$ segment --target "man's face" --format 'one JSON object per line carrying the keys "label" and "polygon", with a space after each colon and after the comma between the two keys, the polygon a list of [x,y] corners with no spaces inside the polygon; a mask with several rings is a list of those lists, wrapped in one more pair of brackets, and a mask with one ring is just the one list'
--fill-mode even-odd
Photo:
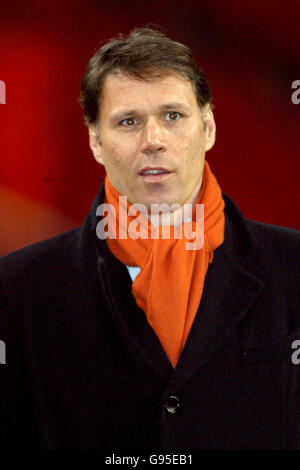
{"label": "man's face", "polygon": [[[131,204],[142,203],[149,209],[151,204],[183,204],[196,202],[201,188],[202,175],[206,151],[213,146],[215,139],[215,127],[213,115],[208,104],[202,111],[207,123],[205,127],[191,82],[176,74],[171,74],[162,79],[149,82],[129,78],[122,74],[115,75],[111,74],[105,78],[103,89],[103,99],[100,112],[100,141],[94,128],[90,126],[90,145],[97,161],[104,166],[113,186],[122,195],[127,197]],[[164,173],[152,174],[147,170],[160,170]]]}

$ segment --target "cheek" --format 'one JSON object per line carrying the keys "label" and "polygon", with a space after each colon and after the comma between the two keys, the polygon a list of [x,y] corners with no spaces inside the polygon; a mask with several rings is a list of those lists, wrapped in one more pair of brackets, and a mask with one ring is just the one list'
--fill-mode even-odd
{"label": "cheek", "polygon": [[198,180],[201,174],[203,169],[203,165],[205,157],[205,153],[203,143],[198,139],[193,142],[190,142],[190,145],[181,147],[182,152],[181,155],[179,149],[179,160],[182,170],[183,174],[187,180],[193,181]]}
{"label": "cheek", "polygon": [[202,160],[204,158],[205,152],[205,135],[203,131],[200,131],[194,135],[193,141],[191,145],[191,151],[196,159]]}
{"label": "cheek", "polygon": [[132,160],[134,152],[128,142],[126,142],[124,138],[120,141],[116,138],[110,145],[106,147],[106,155],[115,167],[123,167],[126,169]]}
{"label": "cheek", "polygon": [[193,151],[193,149],[204,147],[205,141],[205,133],[202,127],[198,125],[186,126],[180,130],[182,131],[177,133],[176,140],[179,146],[180,147],[188,150]]}
{"label": "cheek", "polygon": [[122,155],[119,150],[117,146],[113,145],[109,147],[106,147],[105,152],[105,160],[108,166],[112,168],[118,168],[124,164],[122,157]]}
{"label": "cheek", "polygon": [[192,165],[197,162],[202,160],[203,154],[204,156],[205,146],[204,148],[205,142],[203,136],[198,134],[193,135],[188,138],[182,138],[182,139],[178,146],[178,155],[180,160],[185,162],[185,166],[187,166],[186,170],[190,170]]}

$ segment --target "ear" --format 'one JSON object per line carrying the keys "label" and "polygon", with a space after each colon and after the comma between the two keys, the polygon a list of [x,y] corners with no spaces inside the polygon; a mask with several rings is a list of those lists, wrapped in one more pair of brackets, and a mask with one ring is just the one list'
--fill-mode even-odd
{"label": "ear", "polygon": [[214,145],[216,138],[216,126],[213,113],[210,104],[208,103],[203,109],[203,119],[205,123],[206,127],[205,132],[205,151],[207,151],[211,149]]}
{"label": "ear", "polygon": [[89,135],[89,144],[95,159],[99,163],[103,165],[103,160],[101,154],[101,146],[99,142],[99,134],[95,126],[90,126],[88,127]]}

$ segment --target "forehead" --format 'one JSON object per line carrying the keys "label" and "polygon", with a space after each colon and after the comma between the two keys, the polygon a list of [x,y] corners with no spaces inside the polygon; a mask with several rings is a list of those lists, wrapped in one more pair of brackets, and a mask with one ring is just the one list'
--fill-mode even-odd
{"label": "forehead", "polygon": [[168,104],[168,102],[181,102],[191,106],[197,106],[197,101],[193,86],[190,80],[184,78],[178,74],[171,73],[162,78],[147,81],[134,78],[121,73],[116,74],[109,74],[105,77],[102,89],[102,110],[104,107],[106,112],[113,111],[120,108],[144,106],[149,106]]}

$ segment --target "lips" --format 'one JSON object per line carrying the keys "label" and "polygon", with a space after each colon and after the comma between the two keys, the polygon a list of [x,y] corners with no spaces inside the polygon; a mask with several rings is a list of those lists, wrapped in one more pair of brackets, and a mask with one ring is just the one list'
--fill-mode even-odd
{"label": "lips", "polygon": [[172,176],[173,172],[163,167],[144,167],[138,174],[144,183],[148,184],[162,182]]}
{"label": "lips", "polygon": [[167,174],[171,171],[163,167],[144,167],[139,173],[139,175],[144,176],[148,175],[152,175]]}

